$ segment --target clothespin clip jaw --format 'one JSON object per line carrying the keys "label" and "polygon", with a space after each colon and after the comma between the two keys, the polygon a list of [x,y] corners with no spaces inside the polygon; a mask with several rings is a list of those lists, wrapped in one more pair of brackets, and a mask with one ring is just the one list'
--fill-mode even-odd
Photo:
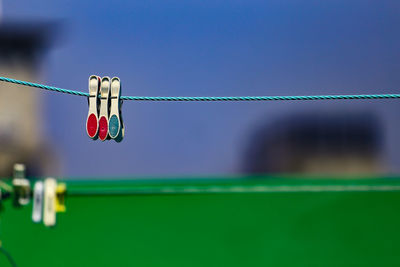
{"label": "clothespin clip jaw", "polygon": [[121,142],[124,136],[124,124],[123,124],[121,108],[122,108],[121,91],[122,88],[120,79],[117,77],[113,77],[111,81],[111,103],[109,123],[109,136],[117,142]]}
{"label": "clothespin clip jaw", "polygon": [[110,91],[111,85],[110,78],[108,77],[103,77],[101,81],[100,105],[99,132],[99,136],[100,140],[105,141],[105,140],[110,138],[109,133],[109,124],[110,96]]}
{"label": "clothespin clip jaw", "polygon": [[98,138],[99,130],[99,100],[98,96],[100,91],[101,81],[100,77],[96,76],[97,75],[93,75],[89,77],[89,98],[88,96],[89,108],[88,115],[86,123],[86,130],[88,135],[91,139],[95,140]]}
{"label": "clothespin clip jaw", "polygon": [[15,164],[14,167],[14,173],[12,182],[13,188],[13,203],[15,207],[25,206],[25,205],[29,204],[31,196],[31,189],[30,182],[27,178],[26,180],[25,169],[25,165],[23,164]]}

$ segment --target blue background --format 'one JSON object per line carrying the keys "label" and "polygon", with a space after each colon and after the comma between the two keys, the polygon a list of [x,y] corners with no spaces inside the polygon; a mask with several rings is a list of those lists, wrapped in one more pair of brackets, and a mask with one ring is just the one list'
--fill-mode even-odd
{"label": "blue background", "polygon": [[[145,1],[30,1],[4,0],[3,5],[4,20],[62,20],[57,42],[44,59],[41,70],[43,82],[63,88],[87,91],[87,78],[92,74],[121,77],[124,95],[153,96],[207,96],[399,93],[400,75],[400,1]],[[86,176],[135,176],[236,174],[240,173],[244,155],[243,151],[257,125],[280,119],[287,114],[313,110],[323,113],[335,110],[371,110],[380,116],[384,133],[383,157],[390,172],[400,172],[399,101],[380,101],[229,103],[171,103],[125,102],[123,108],[126,133],[123,143],[92,141],[85,134],[87,103],[85,98],[52,93],[42,93],[45,102],[44,109],[47,136],[55,145],[64,163],[63,174],[71,177]]]}

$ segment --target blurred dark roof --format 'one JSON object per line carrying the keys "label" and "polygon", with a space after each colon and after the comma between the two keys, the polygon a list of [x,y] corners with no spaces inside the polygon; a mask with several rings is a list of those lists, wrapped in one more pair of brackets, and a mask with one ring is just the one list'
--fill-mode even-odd
{"label": "blurred dark roof", "polygon": [[312,112],[291,114],[276,121],[271,123],[269,122],[256,128],[253,136],[251,136],[244,158],[244,171],[247,173],[269,173],[280,172],[282,173],[299,172],[302,165],[316,157],[327,156],[342,157],[349,155],[361,159],[364,157],[377,157],[380,153],[383,137],[379,118],[373,113],[369,111],[353,111],[351,112],[342,112],[326,113]]}
{"label": "blurred dark roof", "polygon": [[54,43],[57,31],[60,27],[60,23],[51,21],[51,22],[23,21],[2,21],[0,24],[0,48],[3,52],[12,50],[17,51],[22,51],[34,53],[41,52],[47,49]]}

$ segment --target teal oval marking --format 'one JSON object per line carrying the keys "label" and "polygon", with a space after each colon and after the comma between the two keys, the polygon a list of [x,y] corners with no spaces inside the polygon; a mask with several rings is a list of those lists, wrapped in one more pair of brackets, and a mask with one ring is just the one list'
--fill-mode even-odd
{"label": "teal oval marking", "polygon": [[120,123],[119,120],[116,115],[112,115],[109,121],[109,133],[111,137],[112,138],[116,138],[119,132],[120,127]]}

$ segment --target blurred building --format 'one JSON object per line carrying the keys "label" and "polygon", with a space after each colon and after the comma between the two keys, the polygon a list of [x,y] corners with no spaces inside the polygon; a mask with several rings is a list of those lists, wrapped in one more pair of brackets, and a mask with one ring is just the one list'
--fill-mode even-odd
{"label": "blurred building", "polygon": [[267,173],[276,173],[344,175],[367,174],[372,175],[381,173],[385,170],[380,157],[381,153],[382,141],[381,126],[377,117],[368,112],[338,113],[325,114],[315,113],[297,114],[282,118],[274,123],[258,128],[250,140],[249,145],[245,154],[244,169],[246,173],[258,174]]}
{"label": "blurred building", "polygon": [[[0,84],[0,177],[9,177],[14,163],[18,162],[27,164],[27,172],[33,175],[41,175],[54,173],[59,165],[52,148],[46,140],[43,129],[42,103],[39,90],[2,82]],[[30,22],[22,23],[9,22],[0,21],[0,76],[4,76],[27,81],[37,81],[39,73],[39,68],[43,55],[49,47],[53,36],[52,26],[44,23],[34,23]]]}

